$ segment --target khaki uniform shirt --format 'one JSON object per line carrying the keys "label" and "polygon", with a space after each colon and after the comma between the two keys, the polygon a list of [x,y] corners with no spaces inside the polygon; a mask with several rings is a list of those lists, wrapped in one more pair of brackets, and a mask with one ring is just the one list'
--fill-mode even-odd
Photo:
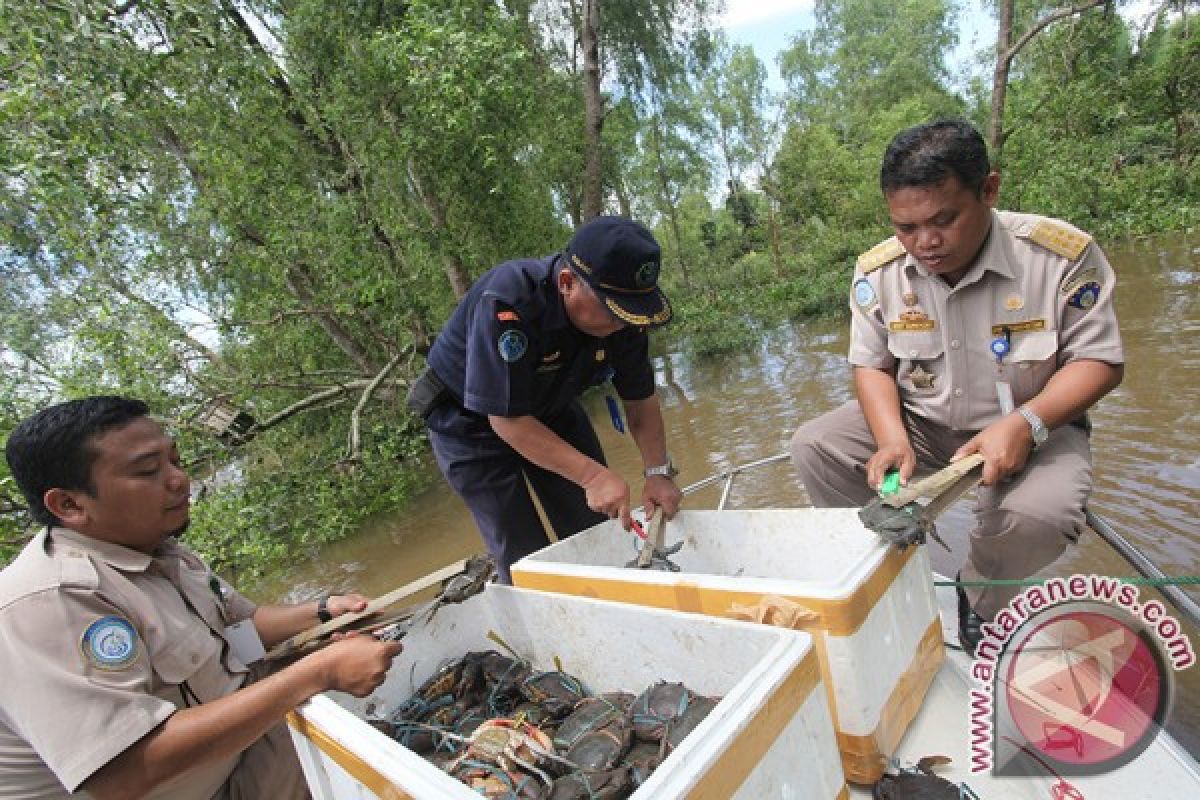
{"label": "khaki uniform shirt", "polygon": [[[215,577],[194,553],[172,540],[164,543],[153,556],[120,546],[102,542],[61,527],[41,532],[0,575],[0,767],[0,797],[62,798],[180,708],[225,697],[245,684],[248,669],[234,658],[223,636],[225,626],[252,616],[256,606]],[[188,772],[152,793],[154,797],[207,800],[220,791],[237,762],[237,757]]]}
{"label": "khaki uniform shirt", "polygon": [[[849,360],[853,365],[895,371],[903,409],[956,431],[977,431],[1002,417],[997,382],[1009,383],[1016,407],[1038,394],[1058,368],[1082,358],[1120,365],[1125,359],[1113,306],[1115,276],[1102,251],[1088,235],[1060,221],[1033,215],[992,211],[992,227],[978,258],[954,288],[910,257],[894,236],[859,258],[851,295],[852,324]],[[1006,336],[1010,351],[999,361],[991,349],[993,341]]]}

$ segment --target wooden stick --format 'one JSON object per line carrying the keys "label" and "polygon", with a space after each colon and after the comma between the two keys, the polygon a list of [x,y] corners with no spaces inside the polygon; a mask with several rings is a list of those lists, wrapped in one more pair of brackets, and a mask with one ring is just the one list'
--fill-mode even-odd
{"label": "wooden stick", "polygon": [[658,505],[649,520],[646,529],[646,538],[638,555],[637,564],[638,568],[648,568],[654,555],[663,551],[665,544],[665,520],[662,507]]}
{"label": "wooden stick", "polygon": [[896,493],[883,498],[883,503],[892,507],[901,508],[923,497],[935,499],[952,487],[960,489],[959,494],[964,493],[971,483],[964,487],[959,485],[959,481],[968,477],[971,472],[984,464],[984,457],[977,453],[963,458],[922,480],[901,489]]}
{"label": "wooden stick", "polygon": [[466,560],[460,560],[371,601],[363,611],[344,614],[328,622],[317,625],[285,640],[270,650],[265,656],[265,660],[275,660],[295,653],[309,642],[347,628],[355,623],[379,612],[412,595],[436,585],[445,580],[463,572],[466,565]]}

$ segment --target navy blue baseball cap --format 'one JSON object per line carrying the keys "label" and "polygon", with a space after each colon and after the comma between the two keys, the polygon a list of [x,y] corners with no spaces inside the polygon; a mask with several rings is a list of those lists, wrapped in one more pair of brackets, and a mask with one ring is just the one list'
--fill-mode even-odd
{"label": "navy blue baseball cap", "polygon": [[661,247],[646,227],[628,218],[615,216],[601,216],[591,220],[578,229],[567,246],[565,257],[569,265],[597,294],[616,317],[630,325],[644,328],[665,325],[672,317],[670,304],[658,285],[661,262]]}

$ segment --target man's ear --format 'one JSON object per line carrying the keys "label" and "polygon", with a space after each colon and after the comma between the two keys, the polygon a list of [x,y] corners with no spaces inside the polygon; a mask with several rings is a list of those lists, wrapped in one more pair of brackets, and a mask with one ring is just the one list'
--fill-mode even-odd
{"label": "man's ear", "polygon": [[86,523],[88,514],[78,495],[85,494],[82,490],[69,490],[58,488],[54,488],[46,491],[43,497],[43,502],[48,511],[60,520],[65,527],[78,530],[80,525]]}
{"label": "man's ear", "polygon": [[981,188],[981,198],[985,205],[991,207],[995,207],[998,197],[1000,185],[1000,175],[997,171],[993,171],[988,174]]}

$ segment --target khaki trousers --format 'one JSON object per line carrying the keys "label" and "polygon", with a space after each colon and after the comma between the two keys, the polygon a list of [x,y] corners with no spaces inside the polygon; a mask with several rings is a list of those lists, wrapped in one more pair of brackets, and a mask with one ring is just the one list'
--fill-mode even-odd
{"label": "khaki trousers", "polygon": [[[1068,425],[1052,431],[1047,441],[1032,453],[1023,470],[997,487],[978,487],[968,555],[960,576],[964,581],[1027,578],[1057,559],[1084,528],[1084,508],[1093,482],[1088,434],[1078,426]],[[862,507],[876,495],[866,482],[865,463],[878,449],[857,401],[852,401],[801,426],[790,442],[791,459],[815,507]],[[918,460],[918,474],[927,474],[947,466],[951,455],[974,435],[973,431],[953,431],[906,412],[903,419]],[[1024,588],[1005,586],[967,589],[973,610],[989,620]]]}
{"label": "khaki trousers", "polygon": [[311,796],[286,723],[280,722],[242,753],[240,761],[214,800],[308,800]]}

